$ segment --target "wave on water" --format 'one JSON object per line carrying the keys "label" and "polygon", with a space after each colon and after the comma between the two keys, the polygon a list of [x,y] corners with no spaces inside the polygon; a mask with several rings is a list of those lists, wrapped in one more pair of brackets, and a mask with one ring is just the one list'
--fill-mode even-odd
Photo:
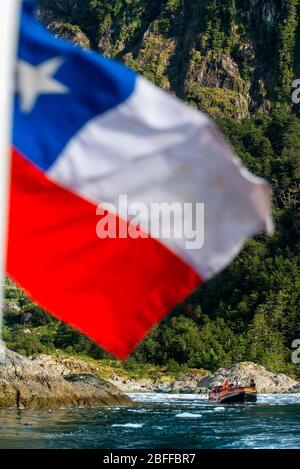
{"label": "wave on water", "polygon": [[128,423],[124,424],[113,424],[110,426],[115,427],[133,428],[139,428],[143,427],[144,424],[140,423]]}
{"label": "wave on water", "polygon": [[[180,405],[191,405],[194,407],[205,404],[206,405],[213,405],[208,402],[208,397],[204,394],[179,394],[157,393],[129,393],[129,395],[136,403],[151,404],[173,404],[180,403]],[[300,403],[300,393],[298,394],[259,394],[257,404],[272,405],[288,405]]]}
{"label": "wave on water", "polygon": [[151,412],[153,410],[149,408],[150,409],[146,409],[142,408],[143,409],[128,409],[128,412],[136,413],[140,413],[142,414],[147,412]]}
{"label": "wave on water", "polygon": [[175,416],[175,417],[182,418],[201,418],[202,416],[202,414],[193,413],[183,412],[184,413],[180,413],[176,415]]}

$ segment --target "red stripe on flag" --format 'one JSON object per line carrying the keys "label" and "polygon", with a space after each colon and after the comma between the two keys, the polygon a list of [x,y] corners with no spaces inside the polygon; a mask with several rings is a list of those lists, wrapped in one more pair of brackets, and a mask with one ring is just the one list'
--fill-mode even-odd
{"label": "red stripe on flag", "polygon": [[32,299],[56,317],[80,330],[107,350],[121,359],[126,357],[131,352],[153,325],[157,323],[172,307],[184,299],[202,283],[198,275],[188,266],[159,242],[153,239],[110,239],[100,240],[96,235],[96,224],[99,219],[96,215],[96,206],[48,180],[43,173],[14,150],[13,156],[9,238],[7,267],[9,275],[31,295]]}

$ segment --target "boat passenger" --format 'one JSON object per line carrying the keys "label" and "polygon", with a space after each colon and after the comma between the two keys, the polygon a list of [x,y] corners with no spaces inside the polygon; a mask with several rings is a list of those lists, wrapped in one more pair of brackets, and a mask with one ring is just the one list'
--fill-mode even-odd
{"label": "boat passenger", "polygon": [[250,388],[255,389],[256,389],[256,384],[254,379],[252,378],[250,381]]}
{"label": "boat passenger", "polygon": [[224,390],[228,389],[229,385],[229,383],[227,379],[226,379],[222,385],[222,390]]}
{"label": "boat passenger", "polygon": [[241,387],[241,383],[239,378],[237,375],[235,378],[235,387],[237,388]]}

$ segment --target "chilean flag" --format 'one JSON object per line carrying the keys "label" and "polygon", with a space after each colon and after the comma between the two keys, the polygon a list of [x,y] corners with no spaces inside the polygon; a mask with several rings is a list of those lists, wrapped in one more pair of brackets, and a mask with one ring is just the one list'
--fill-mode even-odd
{"label": "chilean flag", "polygon": [[[7,269],[10,276],[29,293],[34,300],[57,318],[77,328],[120,359],[125,358],[160,319],[204,282],[222,270],[238,253],[247,237],[271,227],[271,208],[269,187],[264,181],[249,174],[208,118],[150,83],[127,68],[95,53],[88,52],[53,37],[34,17],[30,2],[25,1],[23,5],[17,67],[16,93],[14,106],[12,178],[11,183]],[[127,205],[142,204],[148,208],[152,204],[204,204],[204,223],[195,230],[204,230],[203,247],[188,248],[187,237],[164,236],[151,230],[151,210],[145,213],[138,228],[149,236],[119,236],[100,239],[97,233],[99,207],[116,206],[119,211],[108,214],[125,232],[131,222],[124,207],[118,203],[122,194],[126,195]],[[171,229],[182,222],[175,212]]]}

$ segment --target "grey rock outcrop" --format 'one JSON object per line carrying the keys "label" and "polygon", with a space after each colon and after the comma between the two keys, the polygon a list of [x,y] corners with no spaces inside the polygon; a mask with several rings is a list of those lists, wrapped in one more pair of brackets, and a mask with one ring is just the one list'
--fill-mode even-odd
{"label": "grey rock outcrop", "polygon": [[0,407],[36,408],[49,407],[71,407],[76,406],[95,407],[121,405],[130,405],[132,402],[130,398],[124,394],[115,386],[102,379],[82,371],[75,367],[75,374],[72,374],[69,365],[69,372],[64,369],[63,365],[59,368],[43,366],[36,361],[22,356],[7,349],[5,363],[0,364]]}
{"label": "grey rock outcrop", "polygon": [[234,382],[234,377],[238,376],[243,386],[248,386],[252,377],[257,385],[258,392],[263,393],[281,393],[296,392],[298,382],[283,373],[277,374],[266,370],[263,366],[250,362],[241,362],[229,368],[222,368],[218,370],[213,374],[204,378],[199,384],[200,386],[209,388],[218,383],[223,383],[226,379]]}

